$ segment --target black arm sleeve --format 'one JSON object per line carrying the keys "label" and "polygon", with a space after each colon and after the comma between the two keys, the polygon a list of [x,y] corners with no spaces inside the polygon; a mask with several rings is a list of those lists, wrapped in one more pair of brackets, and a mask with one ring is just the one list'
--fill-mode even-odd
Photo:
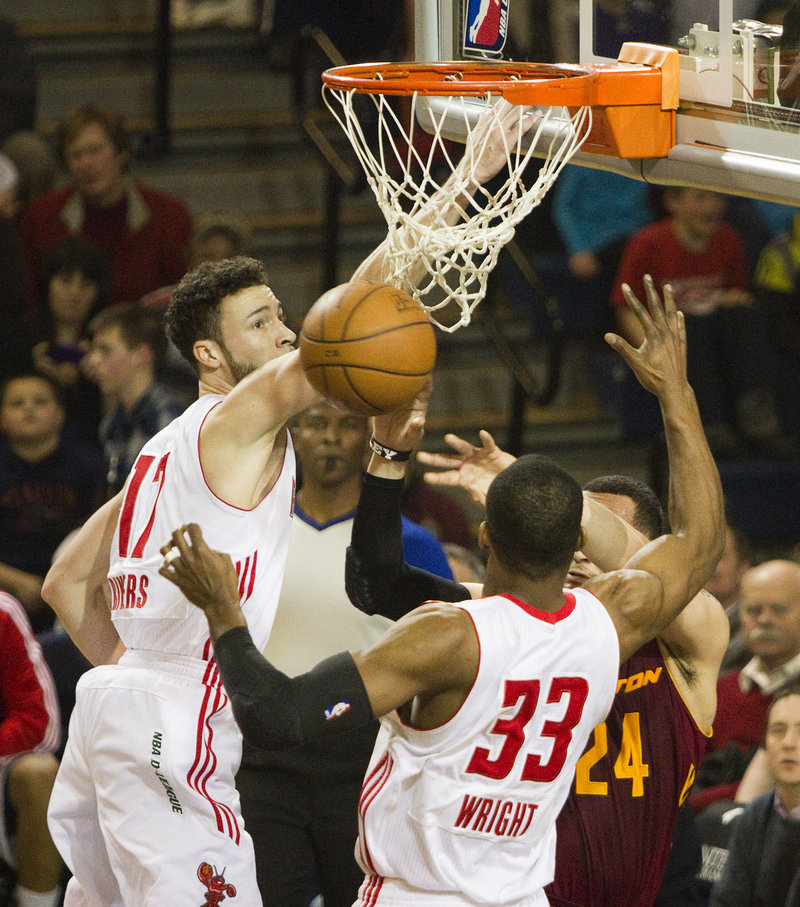
{"label": "black arm sleeve", "polygon": [[404,563],[401,512],[403,480],[393,480],[373,476],[367,473],[364,478],[353,524],[351,543],[346,554],[345,586],[348,596],[354,605],[368,614],[378,614],[396,620],[426,601],[463,601],[471,597],[464,585],[440,577]]}
{"label": "black arm sleeve", "polygon": [[347,731],[370,724],[374,718],[365,687],[351,655],[347,651],[325,659],[309,672],[290,678],[270,664],[257,649],[246,627],[237,627],[219,636],[214,645],[214,655],[227,693],[230,698],[235,719],[248,742],[262,749],[279,750],[296,747],[318,738]]}

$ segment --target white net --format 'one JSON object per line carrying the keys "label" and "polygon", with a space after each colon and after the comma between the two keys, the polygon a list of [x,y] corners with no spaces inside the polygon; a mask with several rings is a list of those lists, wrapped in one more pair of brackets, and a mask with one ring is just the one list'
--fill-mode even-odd
{"label": "white net", "polygon": [[[507,127],[485,119],[498,120],[503,105],[508,118],[508,102],[488,97],[485,109],[472,98],[455,95],[438,98],[433,105],[414,91],[404,108],[394,96],[324,86],[326,104],[345,131],[359,159],[388,226],[388,252],[384,261],[382,278],[412,294],[424,306],[434,324],[449,333],[470,322],[473,311],[485,295],[488,275],[495,265],[502,246],[512,239],[517,224],[539,203],[560,172],[584,141],[591,127],[591,108],[585,105],[570,113],[561,107],[536,108],[538,120],[522,139],[523,129],[512,130],[518,137],[509,141]],[[488,142],[496,145],[502,139],[506,163],[487,189],[475,186],[475,169]],[[446,137],[455,132],[467,141],[467,152]],[[417,114],[419,105],[425,105],[426,130],[417,125]],[[461,215],[454,226],[447,217],[448,207]],[[519,106],[513,110],[520,122],[530,108]],[[463,154],[469,156],[466,167],[455,167]]]}

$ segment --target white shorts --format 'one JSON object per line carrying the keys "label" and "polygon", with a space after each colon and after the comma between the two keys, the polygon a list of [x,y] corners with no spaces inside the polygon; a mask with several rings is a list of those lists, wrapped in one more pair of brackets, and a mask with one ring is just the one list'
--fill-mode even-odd
{"label": "white shorts", "polygon": [[48,819],[52,837],[73,875],[64,904],[98,907],[164,907],[199,907],[208,892],[221,892],[213,904],[235,895],[237,907],[261,907],[252,842],[244,830],[234,778],[241,757],[241,738],[226,695],[218,682],[203,680],[210,666],[196,659],[127,652],[118,665],[97,667],[80,677],[65,751],[50,803]]}
{"label": "white shorts", "polygon": [[[359,890],[359,897],[352,907],[404,907],[507,907],[503,903],[479,905],[477,901],[457,893],[423,891],[405,884],[402,880],[395,878],[384,878],[377,876],[366,876]],[[548,901],[544,891],[541,890],[514,902],[513,907],[548,907]],[[490,868],[485,869],[490,872]]]}

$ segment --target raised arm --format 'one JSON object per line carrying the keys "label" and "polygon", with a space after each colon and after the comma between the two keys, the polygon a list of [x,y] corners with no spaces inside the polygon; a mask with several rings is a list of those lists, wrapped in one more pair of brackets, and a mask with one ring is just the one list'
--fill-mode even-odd
{"label": "raised arm", "polygon": [[669,459],[672,532],[647,544],[628,561],[627,570],[606,575],[587,584],[608,607],[618,628],[623,658],[663,631],[698,592],[713,571],[724,543],[724,520],[722,490],[716,467],[705,438],[694,394],[686,378],[686,338],[682,314],[676,310],[670,288],[665,289],[663,305],[649,277],[645,281],[649,312],[626,286],[626,299],[641,323],[644,339],[637,350],[616,334],[605,335],[608,342],[621,354],[643,386],[658,397],[665,429]]}
{"label": "raised arm", "polygon": [[111,545],[122,500],[122,491],[93,514],[60,552],[44,581],[42,596],[52,607],[72,639],[89,661],[96,665],[116,662],[125,650],[112,622],[106,591]]}
{"label": "raised arm", "polygon": [[412,700],[417,694],[466,694],[474,680],[479,659],[477,638],[469,618],[461,609],[446,605],[429,605],[404,618],[373,646],[363,652],[341,653],[320,663],[311,671],[291,679],[275,668],[255,649],[240,607],[237,576],[229,556],[208,548],[197,525],[192,524],[179,528],[162,550],[166,560],[159,573],[179,587],[185,596],[203,610],[207,618],[216,660],[239,727],[250,742],[265,749],[282,749],[297,746],[324,735],[351,730]]}
{"label": "raised arm", "polygon": [[212,470],[224,482],[225,473],[230,471],[231,458],[236,457],[240,467],[245,466],[248,454],[253,451],[263,470],[263,447],[272,445],[288,420],[320,399],[320,395],[308,382],[301,364],[298,351],[293,349],[257,368],[234,386],[219,405],[208,416],[202,430],[201,453],[204,469]]}
{"label": "raised arm", "polygon": [[[519,107],[501,98],[497,103],[497,113],[488,110],[483,113],[467,141],[463,156],[439,191],[432,197],[426,210],[422,211],[417,219],[424,223],[438,222],[452,226],[464,218],[476,191],[498,173],[507,160],[507,149],[514,147],[520,134],[524,134],[535,124],[538,114],[530,108],[520,117]],[[382,269],[387,243],[386,239],[358,268],[351,279],[382,280]],[[420,279],[424,271],[422,265],[412,276],[415,281]]]}
{"label": "raised arm", "polygon": [[[368,614],[379,614],[396,620],[426,601],[462,601],[469,598],[473,590],[405,563],[402,536],[401,508],[404,482],[409,454],[422,439],[428,402],[432,388],[430,382],[408,409],[373,418],[373,435],[384,455],[373,453],[363,483],[353,525],[351,542],[346,555],[345,587],[352,604]],[[392,457],[392,452],[400,453],[400,459]]]}

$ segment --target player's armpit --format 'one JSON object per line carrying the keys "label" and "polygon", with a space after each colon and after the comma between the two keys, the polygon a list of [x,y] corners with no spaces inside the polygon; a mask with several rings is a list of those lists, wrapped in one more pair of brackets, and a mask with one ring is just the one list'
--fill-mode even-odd
{"label": "player's armpit", "polygon": [[595,595],[607,609],[617,631],[620,647],[620,662],[624,661],[647,642],[657,636],[661,628],[658,618],[663,605],[664,593],[662,585],[657,577],[645,571],[624,568],[589,579],[583,588]]}
{"label": "player's armpit", "polygon": [[307,673],[291,678],[273,667],[256,648],[246,627],[237,627],[221,635],[214,644],[215,659],[231,702],[235,719],[248,742],[263,749],[280,750],[300,746],[320,737],[348,731],[369,724],[374,718],[363,682],[350,654],[344,652],[324,660]]}
{"label": "player's armpit", "polygon": [[689,662],[694,669],[698,660],[707,663],[716,677],[728,644],[730,633],[730,623],[720,602],[704,588],[697,594],[667,627],[659,634],[677,657]]}

